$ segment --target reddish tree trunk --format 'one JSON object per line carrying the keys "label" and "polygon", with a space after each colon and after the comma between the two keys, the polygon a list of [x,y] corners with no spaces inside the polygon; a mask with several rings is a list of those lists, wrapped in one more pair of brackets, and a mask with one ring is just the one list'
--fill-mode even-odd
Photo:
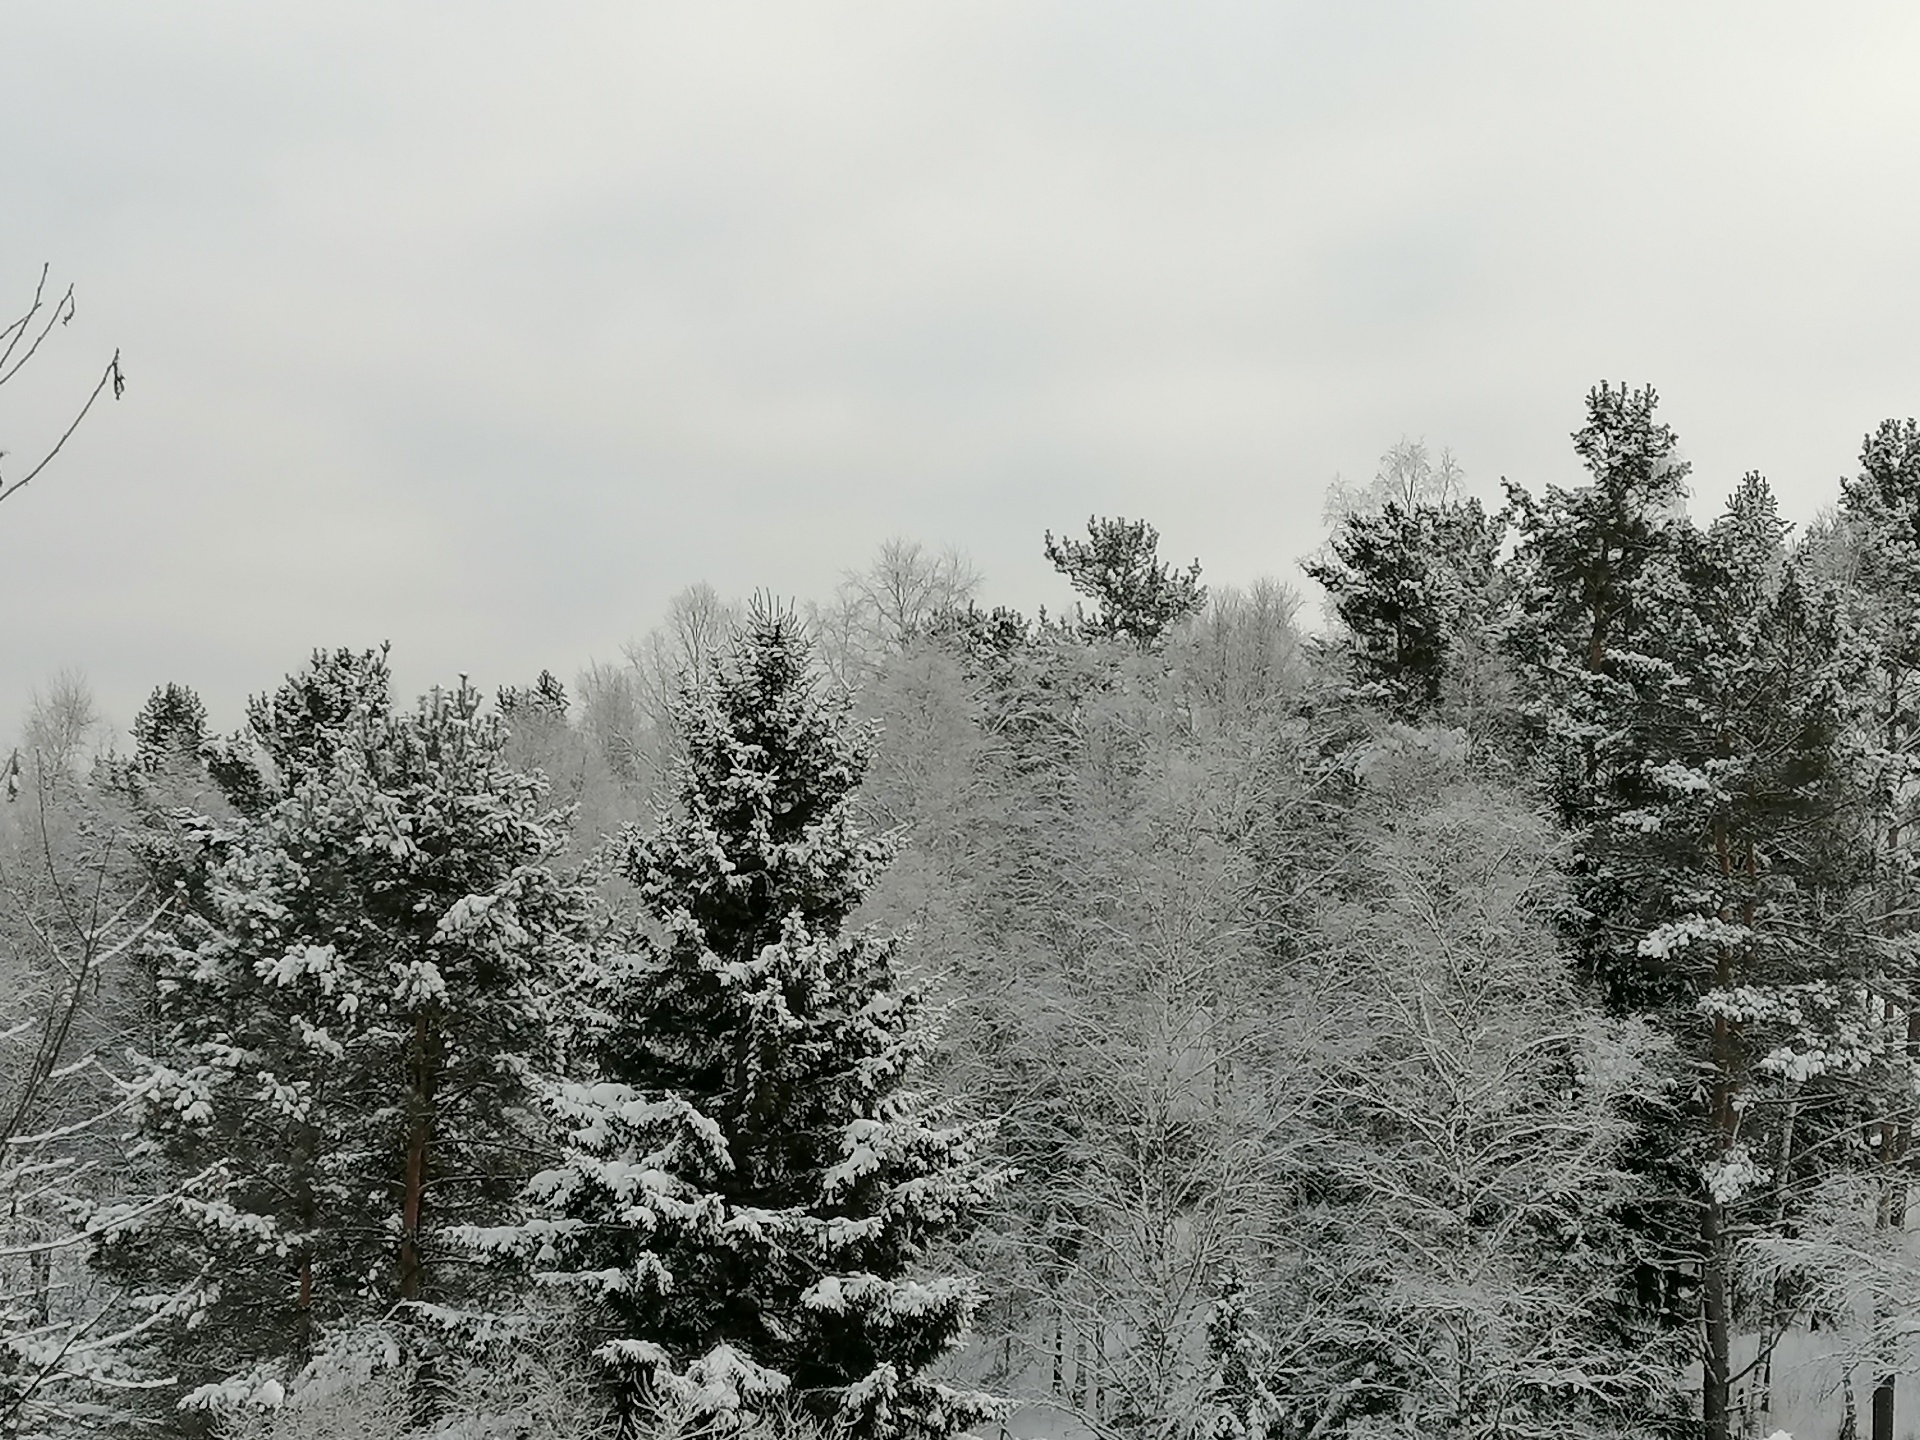
{"label": "reddish tree trunk", "polygon": [[416,1015],[410,1066],[409,1125],[401,1209],[402,1231],[399,1258],[399,1291],[401,1300],[419,1300],[424,1292],[424,1260],[420,1240],[426,1187],[430,1176],[429,1159],[434,1081],[432,1034],[426,1015]]}

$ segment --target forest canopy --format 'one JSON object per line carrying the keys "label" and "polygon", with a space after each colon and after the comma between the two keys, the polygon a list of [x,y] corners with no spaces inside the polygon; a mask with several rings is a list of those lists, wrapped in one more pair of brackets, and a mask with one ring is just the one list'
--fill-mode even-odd
{"label": "forest canopy", "polygon": [[1081,600],[1061,618],[992,606],[966,557],[898,539],[827,599],[805,605],[691,589],[617,663],[395,696],[386,648],[319,650],[259,692],[238,732],[216,733],[190,676],[160,677],[124,748],[94,744],[99,720],[77,675],[43,691],[8,762],[0,825],[6,1224],[0,1259],[0,1432],[26,1434],[944,1437],[972,1433],[1208,1440],[1492,1440],[1896,1433],[1920,1334],[1920,1276],[1909,1237],[1919,1059],[1920,425],[1878,425],[1828,510],[1796,535],[1758,473],[1706,511],[1653,389],[1600,384],[1572,441],[1585,482],[1473,497],[1451,456],[1397,445],[1372,487],[1332,495],[1327,542],[1304,566],[1328,599],[1317,631],[1284,581],[1233,589],[1165,558],[1146,519],[1107,516],[1035,542]]}

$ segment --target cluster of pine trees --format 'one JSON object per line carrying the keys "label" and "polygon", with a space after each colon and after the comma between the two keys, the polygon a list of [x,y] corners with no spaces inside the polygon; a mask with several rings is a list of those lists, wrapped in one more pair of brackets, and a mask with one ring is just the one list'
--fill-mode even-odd
{"label": "cluster of pine trees", "polygon": [[1920,1304],[1907,1226],[1920,1076],[1920,426],[1881,425],[1831,511],[1795,538],[1757,475],[1703,525],[1653,391],[1600,386],[1573,441],[1589,481],[1484,506],[1418,444],[1396,447],[1372,488],[1337,493],[1311,574],[1329,595],[1330,634],[1304,632],[1285,586],[1209,592],[1142,521],[1099,520],[1043,549],[1082,598],[1069,617],[984,608],[965,558],[898,541],[805,614],[694,589],[619,662],[483,697],[466,683],[397,704],[383,650],[319,652],[221,736],[188,686],[159,688],[134,723],[132,753],[89,756],[85,692],[68,682],[37,704],[0,806],[0,924],[9,970],[0,1125],[0,1434],[944,1436],[1017,1429],[1163,1440],[1460,1440],[1852,1433],[1893,1440]]}

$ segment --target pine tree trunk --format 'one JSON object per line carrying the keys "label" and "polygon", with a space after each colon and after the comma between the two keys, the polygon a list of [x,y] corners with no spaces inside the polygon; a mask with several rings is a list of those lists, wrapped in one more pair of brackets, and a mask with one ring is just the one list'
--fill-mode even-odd
{"label": "pine tree trunk", "polygon": [[[1731,1249],[1727,1233],[1728,1219],[1723,1203],[1710,1191],[1704,1198],[1701,1226],[1702,1302],[1704,1333],[1702,1388],[1702,1408],[1705,1440],[1730,1440],[1731,1322]],[[1738,1119],[1734,1103],[1734,1038],[1729,1020],[1717,1014],[1713,1022],[1712,1120],[1718,1155],[1727,1155],[1735,1143]],[[1723,951],[1719,961],[1717,981],[1723,988],[1731,982],[1731,958]]]}
{"label": "pine tree trunk", "polygon": [[[1766,1331],[1761,1338],[1766,1348],[1759,1372],[1757,1412],[1770,1421],[1773,1407],[1772,1364],[1774,1353],[1789,1324],[1792,1312],[1780,1278],[1776,1273],[1771,1288]],[[1784,1234],[1788,1215],[1789,1182],[1799,1111],[1799,1090],[1797,1084],[1789,1080],[1776,1161],[1776,1174],[1779,1180],[1774,1220],[1777,1229]]]}
{"label": "pine tree trunk", "polygon": [[[1731,1397],[1732,1253],[1728,1207],[1710,1189],[1702,1201],[1701,1236],[1703,1349],[1702,1408],[1704,1440],[1731,1440]],[[1733,1022],[1721,1013],[1713,1017],[1710,1047],[1710,1124],[1715,1157],[1722,1160],[1735,1150],[1739,1128],[1738,1092],[1739,1042]],[[1737,863],[1724,816],[1714,823],[1714,851],[1722,881],[1731,881],[1741,868],[1753,879],[1757,861],[1750,841],[1745,847],[1744,865]],[[1715,956],[1713,983],[1718,990],[1729,990],[1737,979],[1735,949],[1722,945]],[[1750,930],[1754,924],[1754,914],[1750,901],[1738,918]],[[1723,910],[1720,919],[1734,919]]]}
{"label": "pine tree trunk", "polygon": [[[402,1302],[421,1300],[426,1292],[426,1262],[421,1239],[426,1191],[431,1178],[431,1148],[439,1055],[438,1037],[425,1012],[416,1015],[409,1057],[408,1131],[401,1213],[402,1231],[399,1255],[399,1289]],[[443,1376],[432,1354],[416,1357],[410,1408],[412,1425],[423,1430],[441,1418]]]}
{"label": "pine tree trunk", "polygon": [[429,1178],[429,1154],[435,1074],[433,1036],[426,1014],[416,1015],[409,1064],[408,1131],[401,1213],[402,1231],[399,1255],[399,1296],[404,1301],[420,1300],[424,1292],[424,1261],[420,1239],[426,1186]]}
{"label": "pine tree trunk", "polygon": [[[1887,1228],[1905,1231],[1910,1195],[1907,1170],[1912,1145],[1914,1120],[1910,1098],[1904,1103],[1898,1123],[1894,1130],[1881,1218]],[[1894,1440],[1896,1417],[1896,1377],[1889,1358],[1888,1366],[1876,1384],[1872,1405],[1871,1440]],[[1910,1070],[1920,1066],[1920,1008],[1909,1010],[1907,1017],[1906,1052]]]}

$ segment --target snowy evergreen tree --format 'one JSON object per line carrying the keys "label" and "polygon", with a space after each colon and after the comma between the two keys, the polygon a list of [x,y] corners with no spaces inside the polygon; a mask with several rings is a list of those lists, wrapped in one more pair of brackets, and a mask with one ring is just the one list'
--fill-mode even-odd
{"label": "snowy evergreen tree", "polygon": [[1144,520],[1089,517],[1087,541],[1045,535],[1045,555],[1076,591],[1096,602],[1093,616],[1081,616],[1081,629],[1086,636],[1102,638],[1124,637],[1143,645],[1156,641],[1169,626],[1202,610],[1207,590],[1199,581],[1201,569],[1197,559],[1183,572],[1158,559],[1158,531]]}
{"label": "snowy evergreen tree", "polygon": [[506,1219],[528,1172],[527,1080],[550,1065],[550,977],[574,973],[594,919],[588,890],[548,866],[562,841],[539,779],[501,765],[502,729],[469,686],[433,694],[405,716],[385,710],[385,664],[344,653],[317,662],[253,709],[253,738],[272,760],[271,801],[259,815],[225,824],[204,816],[188,826],[198,865],[179,885],[183,900],[152,943],[155,1050],[138,1082],[138,1165],[158,1187],[211,1170],[211,1180],[175,1204],[105,1212],[120,1227],[100,1252],[100,1266],[136,1296],[168,1297],[171,1319],[155,1333],[153,1364],[176,1375],[189,1408],[277,1395],[343,1331],[397,1317],[405,1324],[467,1299],[471,1269],[442,1240],[448,1226]]}
{"label": "snowy evergreen tree", "polygon": [[1304,564],[1308,574],[1325,588],[1350,638],[1348,659],[1363,694],[1408,720],[1430,715],[1440,704],[1446,683],[1460,676],[1464,663],[1490,631],[1504,522],[1487,514],[1477,500],[1403,503],[1395,498],[1375,512],[1350,511],[1339,520],[1323,555]]}
{"label": "snowy evergreen tree", "polygon": [[[1641,1213],[1642,1243],[1666,1252],[1665,1296],[1671,1315],[1700,1324],[1706,1436],[1722,1440],[1731,1432],[1732,1336],[1739,1322],[1738,1247],[1785,1222],[1789,1176],[1810,1144],[1806,1085],[1859,1060],[1853,1003],[1858,947],[1848,945],[1844,902],[1858,876],[1842,839],[1847,777],[1840,749],[1844,663],[1833,613],[1785,554],[1785,528],[1764,480],[1749,475],[1704,535],[1682,521],[1621,527],[1641,548],[1626,578],[1590,577],[1589,609],[1561,633],[1578,647],[1544,670],[1563,758],[1561,799],[1576,825],[1583,953],[1616,1010],[1654,1020],[1675,1042],[1692,1078],[1671,1115],[1651,1119],[1643,1140],[1662,1203]],[[1661,448],[1645,436],[1611,450],[1652,474]],[[1782,1320],[1762,1304],[1746,1317],[1769,1345]],[[1562,555],[1583,553],[1566,535],[1554,541]]]}
{"label": "snowy evergreen tree", "polygon": [[1267,1440],[1282,1412],[1281,1403],[1269,1387],[1267,1373],[1273,1362],[1272,1345],[1261,1333],[1256,1313],[1237,1267],[1230,1267],[1222,1281],[1207,1323],[1207,1354],[1215,1370],[1208,1400],[1208,1415],[1200,1433],[1208,1440]]}
{"label": "snowy evergreen tree", "polygon": [[684,750],[675,809],[650,836],[627,838],[625,867],[656,927],[650,939],[596,976],[587,1038],[597,1063],[593,1076],[555,1090],[555,1104],[571,1133],[565,1160],[533,1183],[547,1214],[527,1225],[474,1231],[476,1244],[521,1252],[575,1295],[596,1356],[631,1425],[661,1406],[691,1406],[724,1428],[775,1405],[795,1406],[854,1437],[948,1437],[997,1412],[996,1401],[938,1383],[927,1371],[958,1343],[979,1296],[970,1278],[922,1275],[929,1245],[960,1230],[1006,1178],[979,1159],[985,1128],[942,1123],[914,1087],[913,1073],[934,1038],[922,993],[901,976],[899,939],[846,924],[889,856],[890,844],[857,835],[850,812],[867,749],[839,706],[816,695],[806,642],[791,615],[757,606],[728,652],[676,707]]}
{"label": "snowy evergreen tree", "polygon": [[[1871,956],[1857,1016],[1871,1034],[1873,1057],[1853,1076],[1855,1113],[1867,1143],[1866,1163],[1856,1173],[1826,1176],[1830,1196],[1874,1192],[1861,1217],[1835,1216],[1831,1231],[1850,1236],[1826,1253],[1848,1257],[1835,1274],[1830,1265],[1799,1266],[1795,1280],[1871,1299],[1872,1440],[1894,1440],[1896,1381],[1904,1345],[1895,1338],[1912,1306],[1899,1292],[1908,1275],[1902,1260],[1912,1180],[1915,1098],[1920,1086],[1920,976],[1912,918],[1920,901],[1920,649],[1920,424],[1886,420],[1863,441],[1858,476],[1843,482],[1839,511],[1808,538],[1808,561],[1838,588],[1846,641],[1855,663],[1846,695],[1848,746],[1856,780],[1857,838],[1868,872],[1861,910],[1862,939]],[[1850,1218],[1870,1221],[1862,1233]]]}
{"label": "snowy evergreen tree", "polygon": [[497,692],[497,709],[511,720],[530,718],[546,723],[565,722],[570,706],[564,684],[548,670],[542,669],[533,684],[527,687],[501,686]]}
{"label": "snowy evergreen tree", "polygon": [[206,738],[206,709],[199,696],[190,687],[169,682],[155,690],[133,721],[132,731],[136,746],[134,764],[149,774],[184,764],[197,764],[199,751]]}
{"label": "snowy evergreen tree", "polygon": [[1505,571],[1515,610],[1508,640],[1527,680],[1526,710],[1533,726],[1533,747],[1550,772],[1548,778],[1563,818],[1576,827],[1592,824],[1606,811],[1606,775],[1638,770],[1640,757],[1621,749],[1633,739],[1616,721],[1647,684],[1658,683],[1664,672],[1644,654],[1659,628],[1682,602],[1677,556],[1692,528],[1684,512],[1688,466],[1678,455],[1678,437],[1656,417],[1658,397],[1651,387],[1635,390],[1602,384],[1587,395],[1587,421],[1572,440],[1593,481],[1571,490],[1550,486],[1539,500],[1509,485],[1509,505],[1519,544]]}

